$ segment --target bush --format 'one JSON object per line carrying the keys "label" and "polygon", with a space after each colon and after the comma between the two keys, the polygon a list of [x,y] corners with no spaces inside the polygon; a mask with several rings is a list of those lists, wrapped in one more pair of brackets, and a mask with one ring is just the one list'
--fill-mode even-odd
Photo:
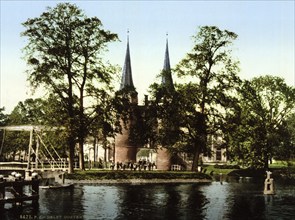
{"label": "bush", "polygon": [[220,165],[216,164],[215,163],[214,168],[219,169],[239,169],[241,168],[237,165],[230,165],[224,164]]}
{"label": "bush", "polygon": [[67,174],[65,178],[70,179],[82,180],[87,179],[91,180],[95,179],[99,180],[108,179],[209,179],[211,178],[207,175],[203,173],[189,172],[182,172],[176,171],[178,172],[168,171],[126,171],[118,170],[120,171],[114,170],[116,171],[79,171],[72,174]]}

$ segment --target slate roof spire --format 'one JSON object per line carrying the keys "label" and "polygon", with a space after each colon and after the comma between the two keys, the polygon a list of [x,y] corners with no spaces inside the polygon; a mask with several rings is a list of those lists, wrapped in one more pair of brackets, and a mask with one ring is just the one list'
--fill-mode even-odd
{"label": "slate roof spire", "polygon": [[170,90],[174,90],[173,80],[172,77],[170,63],[169,53],[168,44],[168,33],[165,35],[167,36],[166,41],[166,48],[165,52],[164,63],[162,73],[162,85],[166,87],[166,88]]}
{"label": "slate roof spire", "polygon": [[130,57],[129,40],[129,29],[127,32],[127,46],[125,58],[124,67],[123,69],[121,82],[120,86],[120,90],[127,87],[136,89],[134,87],[132,76],[131,61]]}

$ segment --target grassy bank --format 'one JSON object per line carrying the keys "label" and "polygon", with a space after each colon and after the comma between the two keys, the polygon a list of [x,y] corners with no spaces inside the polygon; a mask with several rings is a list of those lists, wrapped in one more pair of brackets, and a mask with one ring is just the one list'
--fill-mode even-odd
{"label": "grassy bank", "polygon": [[[268,170],[272,172],[272,177],[277,179],[281,179],[295,181],[295,164],[293,163],[287,165],[287,164],[280,161],[277,161],[269,165],[269,169]],[[265,178],[266,176],[266,170],[261,168],[262,169],[256,169],[247,168],[243,169],[239,169],[233,170],[228,173],[226,173],[230,176],[250,177],[259,178]]]}
{"label": "grassy bank", "polygon": [[222,165],[218,166],[214,165],[204,165],[202,166],[203,170],[203,173],[205,169],[206,170],[205,172],[206,174],[210,174],[214,175],[217,174],[222,174],[226,175],[235,170],[237,170],[237,167],[229,165]]}
{"label": "grassy bank", "polygon": [[118,170],[120,171],[114,170],[115,171],[107,170],[88,170],[86,171],[75,171],[75,173],[66,175],[66,179],[77,180],[105,180],[128,179],[210,179],[212,178],[208,175],[203,173],[200,173],[184,171],[130,171],[124,170],[126,171]]}
{"label": "grassy bank", "polygon": [[[233,165],[203,165],[202,167],[204,173],[204,169],[206,169],[206,174],[222,174],[231,176],[246,177],[264,178],[266,175],[266,173],[264,169],[262,169],[238,168],[240,167]],[[278,178],[284,178],[295,179],[295,163],[291,163],[291,165],[280,161],[277,161],[269,165],[269,169],[272,173],[272,176]]]}
{"label": "grassy bank", "polygon": [[[97,170],[75,171],[75,173],[66,175],[66,179],[73,180],[117,180],[119,179],[124,180],[136,179],[149,180],[149,179],[153,180],[160,179],[164,180],[175,179],[189,179],[210,180],[212,175],[220,174],[232,176],[242,177],[246,177],[265,178],[266,174],[264,169],[253,169],[245,168],[239,169],[239,167],[235,165],[202,165],[202,172],[178,171],[136,171],[124,170],[126,171],[118,170]],[[295,165],[289,166],[279,161],[270,165],[270,169],[273,173],[272,176],[276,178],[283,178],[288,179],[295,180]]]}

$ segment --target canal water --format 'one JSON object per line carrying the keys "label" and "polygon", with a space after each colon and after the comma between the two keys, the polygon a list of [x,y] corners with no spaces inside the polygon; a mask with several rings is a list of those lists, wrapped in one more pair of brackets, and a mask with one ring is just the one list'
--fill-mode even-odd
{"label": "canal water", "polygon": [[267,219],[295,219],[295,186],[286,184],[276,183],[276,194],[271,196],[269,195],[263,195],[263,180],[255,181],[251,179],[244,178],[227,181],[217,181],[210,183],[195,183],[179,184],[175,183],[167,184],[145,184],[89,185],[77,185],[72,189],[60,189],[50,190],[40,189],[40,194],[39,207],[33,208],[29,203],[21,208],[15,208],[5,204],[5,210],[1,212],[0,219],[65,219],[106,220],[110,219],[123,220],[135,220],[146,219],[153,220],[162,219],[173,220],[181,219],[185,220],[200,219],[206,219],[210,220],[221,219],[230,219],[234,220],[249,219],[256,219],[260,220]]}

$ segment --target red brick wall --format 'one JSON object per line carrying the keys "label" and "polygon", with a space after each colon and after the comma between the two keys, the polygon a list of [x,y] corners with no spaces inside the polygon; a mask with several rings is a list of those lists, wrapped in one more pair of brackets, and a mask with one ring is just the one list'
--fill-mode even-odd
{"label": "red brick wall", "polygon": [[137,148],[135,147],[131,147],[119,146],[121,147],[116,146],[115,149],[115,163],[118,162],[128,162],[130,161],[135,162],[136,160],[136,156]]}
{"label": "red brick wall", "polygon": [[115,138],[115,163],[118,162],[126,162],[131,161],[135,162],[136,160],[137,147],[135,146],[130,145],[128,138],[129,134],[128,130],[126,129],[122,126],[122,134],[117,134]]}
{"label": "red brick wall", "polygon": [[164,148],[160,149],[158,149],[157,152],[157,159],[156,163],[158,171],[159,170],[170,170],[171,163],[170,161],[171,157],[169,152]]}
{"label": "red brick wall", "polygon": [[[114,157],[115,155],[114,161],[115,163],[120,162],[129,162],[127,161],[137,162],[136,160],[136,156],[137,152],[140,147],[141,146],[132,146],[129,142],[129,131],[123,126],[123,122],[121,121],[122,130],[122,134],[117,134],[115,138],[115,142]],[[170,170],[171,166],[171,158],[170,154],[167,150],[163,148],[164,149],[158,149],[157,152],[157,158],[155,162],[156,162],[157,168],[159,170]],[[128,123],[136,123],[136,118],[135,120],[132,120]]]}

